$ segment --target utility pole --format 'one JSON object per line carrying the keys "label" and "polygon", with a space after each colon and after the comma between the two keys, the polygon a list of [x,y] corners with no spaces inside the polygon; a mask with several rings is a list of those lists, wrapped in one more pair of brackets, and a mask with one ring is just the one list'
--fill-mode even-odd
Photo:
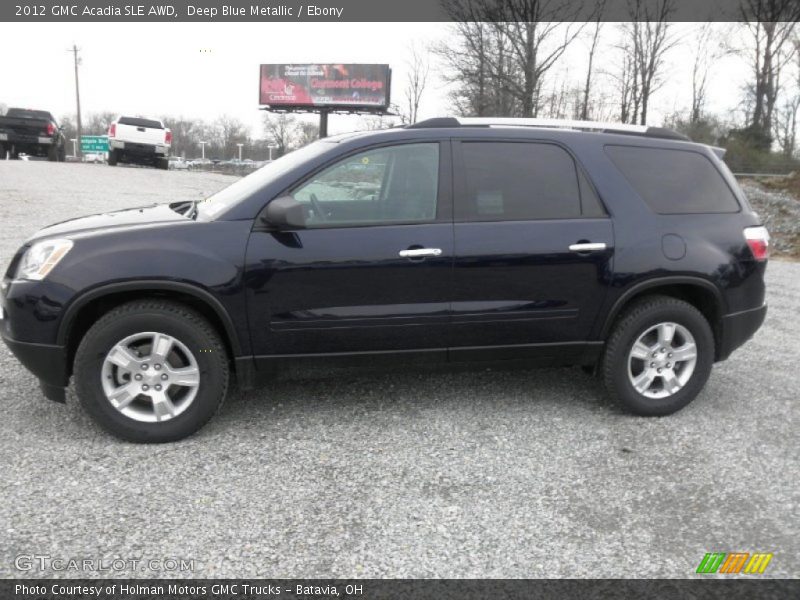
{"label": "utility pole", "polygon": [[74,43],[73,46],[69,51],[73,53],[74,57],[75,87],[77,115],[77,140],[78,140],[76,157],[80,159],[81,153],[80,142],[82,134],[81,109],[80,104],[79,81],[79,72],[78,74],[79,59],[78,54],[79,50]]}

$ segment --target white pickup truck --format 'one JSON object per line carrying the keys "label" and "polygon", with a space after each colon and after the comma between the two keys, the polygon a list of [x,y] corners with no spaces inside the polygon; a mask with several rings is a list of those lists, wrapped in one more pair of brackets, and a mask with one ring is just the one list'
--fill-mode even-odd
{"label": "white pickup truck", "polygon": [[119,162],[153,166],[166,170],[169,166],[168,156],[172,140],[172,132],[159,120],[139,117],[121,116],[110,124],[108,132],[109,142],[109,153],[108,164],[115,167]]}

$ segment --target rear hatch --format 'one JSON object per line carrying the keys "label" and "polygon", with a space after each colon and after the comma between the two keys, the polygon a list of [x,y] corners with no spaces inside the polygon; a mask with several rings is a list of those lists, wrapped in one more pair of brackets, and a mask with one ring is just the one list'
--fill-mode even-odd
{"label": "rear hatch", "polygon": [[146,144],[165,144],[165,129],[162,123],[156,120],[136,117],[120,117],[116,125],[115,139],[127,142]]}
{"label": "rear hatch", "polygon": [[31,138],[31,141],[36,142],[38,137],[51,137],[53,133],[48,133],[48,126],[51,122],[49,117],[43,116],[40,111],[27,111],[11,113],[9,115],[0,117],[0,132],[12,135],[18,140],[25,138]]}

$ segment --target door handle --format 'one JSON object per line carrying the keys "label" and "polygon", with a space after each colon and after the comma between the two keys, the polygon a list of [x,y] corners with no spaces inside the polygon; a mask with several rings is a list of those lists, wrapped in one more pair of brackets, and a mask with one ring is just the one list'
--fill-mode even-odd
{"label": "door handle", "polygon": [[399,251],[399,256],[405,258],[420,258],[440,256],[442,254],[442,250],[437,248],[416,248],[412,249],[408,249]]}
{"label": "door handle", "polygon": [[607,249],[607,243],[597,243],[585,242],[583,243],[578,243],[572,244],[568,247],[571,252],[581,253],[601,251]]}

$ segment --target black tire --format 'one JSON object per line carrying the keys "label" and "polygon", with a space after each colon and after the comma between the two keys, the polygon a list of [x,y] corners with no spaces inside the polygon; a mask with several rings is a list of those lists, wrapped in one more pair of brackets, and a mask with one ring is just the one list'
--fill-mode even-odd
{"label": "black tire", "polygon": [[1,142],[0,145],[0,160],[6,160],[7,158],[7,151],[5,147]]}
{"label": "black tire", "polygon": [[63,145],[59,147],[57,158],[58,162],[65,162],[66,160],[66,147]]}
{"label": "black tire", "polygon": [[118,162],[118,150],[114,149],[112,149],[109,153],[108,157],[108,161],[107,161],[109,166],[116,166]]}
{"label": "black tire", "polygon": [[[193,434],[206,424],[221,407],[227,391],[229,379],[229,365],[224,345],[217,331],[197,312],[179,303],[152,299],[130,302],[107,313],[92,326],[81,341],[75,358],[74,371],[76,391],[81,404],[88,414],[105,429],[121,439],[142,443],[158,443],[175,441]],[[166,334],[181,342],[192,354],[199,370],[199,384],[196,395],[183,412],[167,420],[158,422],[143,422],[127,416],[115,408],[108,399],[103,389],[103,364],[106,356],[114,346],[127,337],[142,332],[156,332]],[[148,404],[143,397],[136,401]]]}
{"label": "black tire", "polygon": [[162,158],[157,158],[156,163],[157,168],[158,168],[162,170],[168,170],[169,168],[169,160],[166,156]]}
{"label": "black tire", "polygon": [[50,145],[47,150],[47,160],[50,162],[58,162],[58,147],[55,145]]}
{"label": "black tire", "polygon": [[[626,310],[618,320],[606,345],[602,366],[602,375],[609,394],[629,412],[643,416],[664,416],[676,412],[691,402],[703,388],[709,376],[714,361],[715,343],[711,327],[702,313],[690,304],[672,297],[654,295],[639,300]],[[629,378],[629,354],[634,344],[648,329],[665,322],[675,323],[686,328],[694,339],[696,347],[696,362],[691,376],[679,390],[664,398],[651,398],[636,390]]]}

